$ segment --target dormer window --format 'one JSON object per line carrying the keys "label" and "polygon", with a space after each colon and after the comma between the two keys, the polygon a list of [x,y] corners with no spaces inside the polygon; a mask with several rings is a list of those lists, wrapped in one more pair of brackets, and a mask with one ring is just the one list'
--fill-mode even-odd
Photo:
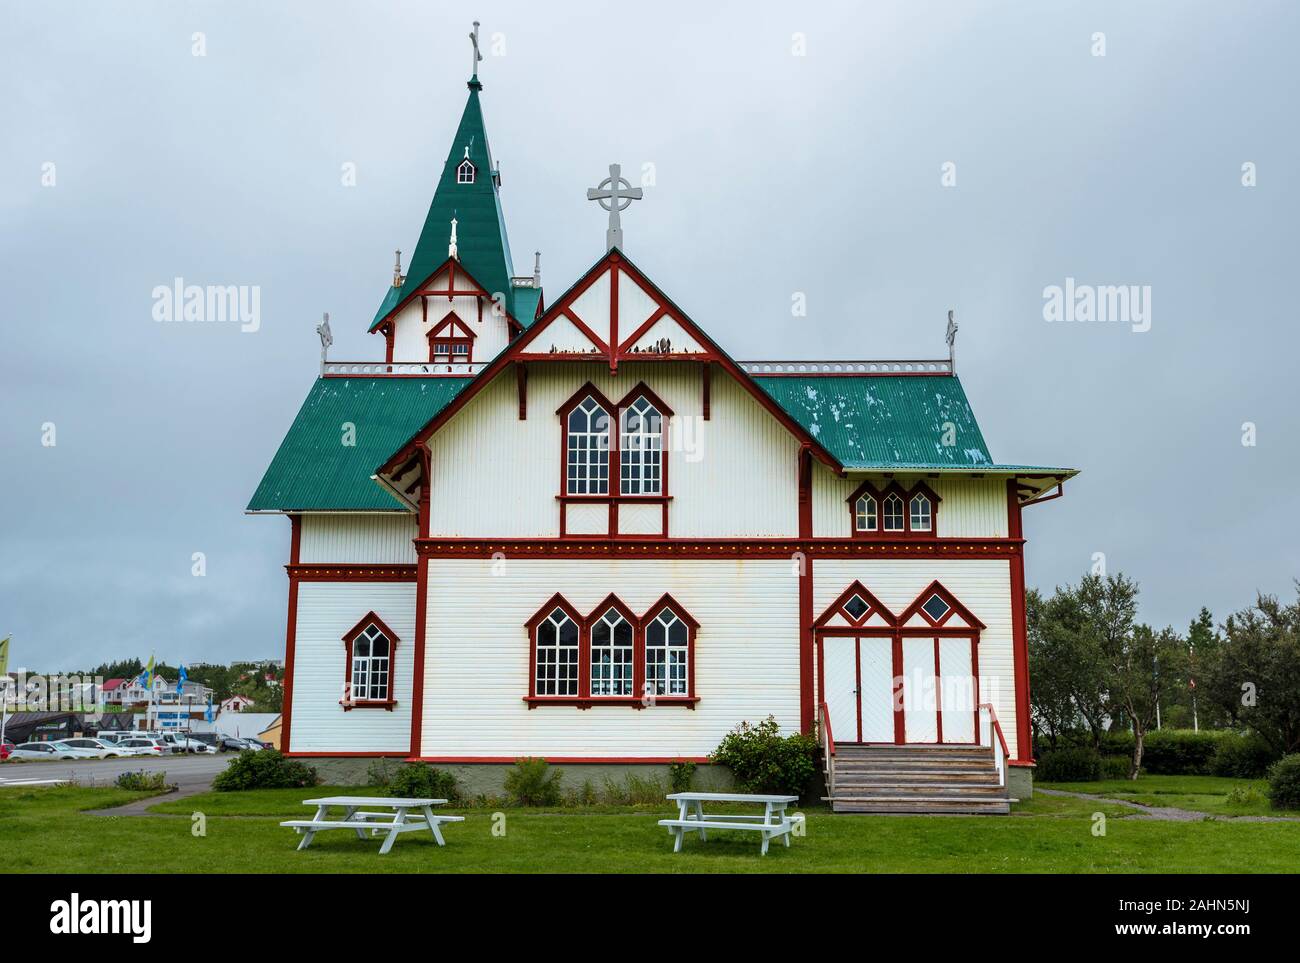
{"label": "dormer window", "polygon": [[927,495],[919,493],[913,496],[910,501],[910,530],[914,532],[929,532],[932,528],[932,503]]}
{"label": "dormer window", "polygon": [[429,361],[435,363],[468,363],[473,361],[473,343],[475,335],[454,312],[448,314],[443,321],[433,326],[428,332],[429,350]]}
{"label": "dormer window", "polygon": [[854,526],[856,532],[875,532],[878,527],[878,509],[876,496],[868,492],[858,496],[854,504]]}
{"label": "dormer window", "polygon": [[856,538],[882,537],[899,538],[925,538],[934,536],[937,532],[936,520],[940,499],[924,482],[918,481],[906,489],[895,480],[878,490],[870,481],[864,481],[848,498],[851,534]]}
{"label": "dormer window", "polygon": [[901,532],[905,529],[903,500],[895,493],[891,493],[883,500],[883,508],[884,530],[888,532]]}
{"label": "dormer window", "polygon": [[476,168],[470,160],[466,157],[457,168],[457,184],[472,184],[475,182]]}

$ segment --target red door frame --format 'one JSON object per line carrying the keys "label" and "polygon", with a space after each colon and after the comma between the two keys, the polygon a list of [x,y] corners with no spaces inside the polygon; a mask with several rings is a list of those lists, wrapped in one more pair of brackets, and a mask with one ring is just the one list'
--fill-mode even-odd
{"label": "red door frame", "polygon": [[[817,665],[817,679],[819,699],[825,698],[824,639],[828,637],[854,638],[856,714],[858,742],[862,738],[861,673],[860,645],[863,638],[881,638],[891,640],[891,654],[894,731],[894,745],[978,745],[978,706],[980,702],[980,684],[978,664],[979,631],[971,629],[943,629],[935,628],[894,630],[837,627],[816,629]],[[934,644],[937,730],[938,743],[909,743],[906,739],[902,694],[903,677],[902,664],[902,641],[904,637],[932,638]],[[971,672],[973,680],[974,698],[975,741],[970,743],[943,743],[942,726],[943,711],[941,699],[942,685],[939,658],[939,639],[954,638],[969,638],[971,646]]]}

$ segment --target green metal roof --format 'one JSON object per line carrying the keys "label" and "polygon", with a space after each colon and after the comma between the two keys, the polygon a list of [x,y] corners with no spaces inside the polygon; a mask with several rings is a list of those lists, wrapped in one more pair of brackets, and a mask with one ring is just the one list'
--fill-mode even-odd
{"label": "green metal roof", "polygon": [[[756,382],[847,469],[960,468],[991,470],[998,469],[991,457],[959,380],[954,376],[817,376],[754,377]],[[955,426],[955,445],[943,445],[946,423]]]}
{"label": "green metal roof", "polygon": [[512,316],[526,329],[530,327],[537,318],[537,309],[541,299],[542,290],[538,288],[520,287],[514,289]]}
{"label": "green metal roof", "polygon": [[[479,99],[482,86],[475,77],[468,83],[470,93],[407,272],[407,284],[422,285],[447,258],[451,219],[457,218],[457,257],[473,277],[491,294],[504,292],[511,315],[519,317],[513,306],[515,295],[510,282],[513,270],[505,223],[493,174],[493,166]],[[477,170],[472,184],[457,184],[457,169],[467,156]],[[371,331],[397,300],[385,309],[382,305],[371,327]],[[392,292],[391,286],[384,299],[386,305]]]}
{"label": "green metal roof", "polygon": [[[440,377],[320,377],[313,386],[247,507],[247,511],[402,511],[396,499],[370,478],[375,468],[458,394],[470,378]],[[344,423],[355,425],[355,446],[343,445]]]}
{"label": "green metal roof", "polygon": [[369,330],[373,332],[386,315],[400,302],[405,285],[390,285],[381,304],[374,317]]}

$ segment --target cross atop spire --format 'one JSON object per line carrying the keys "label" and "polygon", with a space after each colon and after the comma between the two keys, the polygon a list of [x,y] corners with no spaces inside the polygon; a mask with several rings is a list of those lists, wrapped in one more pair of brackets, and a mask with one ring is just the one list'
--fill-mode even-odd
{"label": "cross atop spire", "polygon": [[473,54],[470,85],[472,88],[476,86],[481,87],[477,77],[477,69],[478,65],[483,59],[479,49],[479,36],[478,38],[480,23],[474,20],[472,32],[469,35],[473,49]]}
{"label": "cross atop spire", "polygon": [[451,230],[448,251],[449,258],[458,258],[457,228],[458,220],[454,215],[450,222]]}

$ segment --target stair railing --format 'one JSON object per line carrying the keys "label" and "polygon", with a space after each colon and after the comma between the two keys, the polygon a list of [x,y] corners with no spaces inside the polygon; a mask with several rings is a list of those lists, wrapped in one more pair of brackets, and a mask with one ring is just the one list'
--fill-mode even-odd
{"label": "stair railing", "polygon": [[982,703],[978,706],[980,722],[979,744],[992,747],[1000,786],[1005,788],[1007,784],[1006,772],[1009,753],[1003,732],[992,704]]}
{"label": "stair railing", "polygon": [[819,734],[822,747],[828,795],[834,796],[834,766],[835,746],[831,727],[828,706],[823,701],[819,706]]}

